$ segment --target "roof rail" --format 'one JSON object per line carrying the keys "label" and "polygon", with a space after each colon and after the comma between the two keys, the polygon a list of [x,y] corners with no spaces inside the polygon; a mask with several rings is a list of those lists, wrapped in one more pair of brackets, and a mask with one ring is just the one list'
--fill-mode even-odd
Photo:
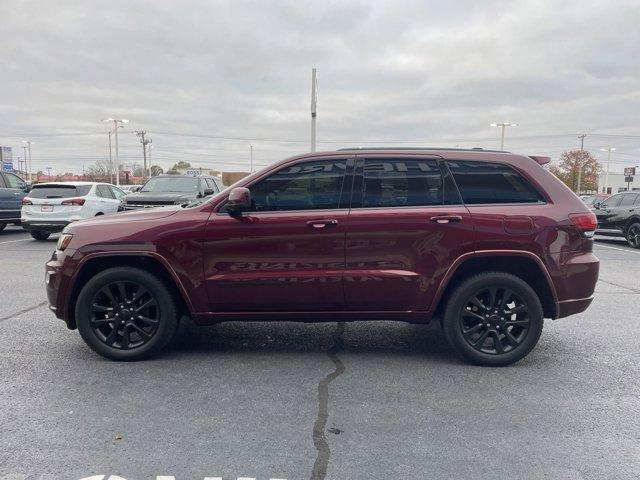
{"label": "roof rail", "polygon": [[503,150],[488,150],[480,147],[468,148],[435,147],[348,147],[339,149],[336,151],[371,150],[390,150],[413,151],[432,151],[436,150],[445,151],[479,151],[491,153],[511,153]]}

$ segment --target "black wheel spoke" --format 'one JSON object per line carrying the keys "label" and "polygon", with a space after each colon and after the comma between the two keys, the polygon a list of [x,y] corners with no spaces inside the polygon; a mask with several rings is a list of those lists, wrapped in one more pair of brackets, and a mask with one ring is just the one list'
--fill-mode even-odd
{"label": "black wheel spoke", "polygon": [[489,334],[489,332],[488,330],[483,333],[478,338],[474,343],[473,341],[473,345],[477,347],[482,347],[482,346],[484,343]]}
{"label": "black wheel spoke", "polygon": [[126,287],[125,282],[121,281],[123,282],[117,282],[116,285],[118,289],[121,304],[127,300],[126,295]]}
{"label": "black wheel spoke", "polygon": [[114,343],[117,339],[118,336],[118,332],[117,327],[114,326],[114,327],[107,337],[105,338],[104,343],[110,346],[114,344]]}
{"label": "black wheel spoke", "polygon": [[509,345],[513,348],[515,348],[519,343],[515,337],[507,330],[503,333],[505,333],[505,337]]}
{"label": "black wheel spoke", "polygon": [[135,294],[131,300],[132,303],[134,303],[141,299],[147,292],[147,290],[143,287],[141,286],[140,285]]}
{"label": "black wheel spoke", "polygon": [[503,292],[501,303],[501,307],[503,308],[508,304],[514,293],[509,289],[505,288]]}
{"label": "black wheel spoke", "polygon": [[463,315],[468,315],[474,318],[479,321],[484,321],[485,317],[484,317],[481,315],[470,310],[465,310],[463,313]]}
{"label": "black wheel spoke", "polygon": [[90,321],[91,325],[95,327],[101,326],[106,324],[113,323],[115,319],[111,318],[106,318],[102,319],[98,318],[92,318]]}
{"label": "black wheel spoke", "polygon": [[470,335],[477,332],[481,329],[482,329],[483,325],[482,322],[471,327],[467,330],[463,330],[463,333],[465,336]]}
{"label": "black wheel spoke", "polygon": [[487,307],[475,296],[474,296],[468,301],[471,303],[475,306],[483,311],[486,310]]}
{"label": "black wheel spoke", "polygon": [[156,303],[154,299],[151,299],[146,302],[141,306],[137,308],[136,309],[136,313],[142,312],[143,311],[151,307],[156,305]]}
{"label": "black wheel spoke", "polygon": [[497,288],[496,287],[492,287],[488,289],[489,297],[489,302],[488,307],[493,309],[496,305]]}
{"label": "black wheel spoke", "polygon": [[110,286],[111,285],[106,286],[100,290],[100,293],[103,293],[108,299],[111,303],[112,306],[116,306],[118,302],[116,300],[111,291]]}
{"label": "black wheel spoke", "polygon": [[138,326],[134,324],[130,324],[131,328],[137,332],[140,336],[142,338],[146,340],[149,340],[151,337],[151,335]]}
{"label": "black wheel spoke", "polygon": [[494,347],[497,353],[502,354],[500,353],[504,353],[504,348],[501,342],[500,335],[499,333],[494,331],[493,333],[493,337]]}
{"label": "black wheel spoke", "polygon": [[508,310],[505,310],[505,314],[507,315],[511,315],[523,312],[526,310],[526,306],[524,305],[518,305],[512,309]]}
{"label": "black wheel spoke", "polygon": [[125,326],[123,330],[122,339],[120,343],[121,343],[121,347],[124,349],[128,349],[129,348],[131,343],[130,336],[130,330],[129,326]]}
{"label": "black wheel spoke", "polygon": [[96,312],[109,313],[114,311],[114,308],[112,307],[105,306],[99,305],[96,303],[94,303],[91,308],[92,312]]}
{"label": "black wheel spoke", "polygon": [[507,326],[512,326],[527,327],[529,324],[529,320],[516,320],[512,321],[506,321],[505,324]]}
{"label": "black wheel spoke", "polygon": [[140,315],[139,314],[138,319],[141,321],[146,325],[155,325],[158,323],[158,319],[156,319]]}

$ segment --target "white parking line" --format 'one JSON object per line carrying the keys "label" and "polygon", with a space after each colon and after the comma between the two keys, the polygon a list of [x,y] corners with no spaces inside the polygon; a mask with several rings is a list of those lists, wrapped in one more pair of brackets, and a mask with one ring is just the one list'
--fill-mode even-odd
{"label": "white parking line", "polygon": [[595,244],[595,246],[602,248],[606,248],[626,252],[638,254],[640,254],[640,250],[633,250],[616,247],[614,247],[606,245],[599,244]]}
{"label": "white parking line", "polygon": [[0,242],[0,245],[3,244],[13,243],[18,242],[30,240],[33,240],[30,238],[27,238],[23,239],[15,240]]}

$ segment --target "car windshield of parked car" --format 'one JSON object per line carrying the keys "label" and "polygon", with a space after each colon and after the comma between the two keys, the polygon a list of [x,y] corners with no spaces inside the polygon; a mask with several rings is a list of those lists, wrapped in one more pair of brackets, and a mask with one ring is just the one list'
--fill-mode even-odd
{"label": "car windshield of parked car", "polygon": [[583,202],[588,205],[593,205],[595,202],[597,197],[595,196],[588,196],[583,198]]}
{"label": "car windshield of parked car", "polygon": [[42,199],[65,198],[78,197],[87,195],[91,189],[91,185],[82,185],[78,186],[72,185],[50,185],[42,184],[40,185],[34,185],[28,197]]}
{"label": "car windshield of parked car", "polygon": [[173,177],[175,178],[167,177],[156,177],[149,180],[140,191],[143,192],[166,193],[174,192],[185,193],[198,192],[198,178]]}
{"label": "car windshield of parked car", "polygon": [[621,200],[622,200],[622,195],[615,195],[613,196],[608,198],[600,203],[600,208],[610,208],[615,207],[619,205]]}

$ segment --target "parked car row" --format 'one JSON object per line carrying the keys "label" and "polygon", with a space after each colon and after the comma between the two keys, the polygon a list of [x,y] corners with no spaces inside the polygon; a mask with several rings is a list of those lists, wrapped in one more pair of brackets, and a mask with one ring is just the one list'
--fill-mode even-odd
{"label": "parked car row", "polygon": [[149,179],[145,185],[119,186],[97,182],[52,182],[37,184],[32,187],[19,177],[11,173],[0,172],[0,231],[9,223],[20,225],[37,240],[45,240],[53,233],[62,231],[65,226],[76,221],[126,210],[189,203],[218,193],[224,189],[222,182],[218,177],[204,176],[163,175]]}

